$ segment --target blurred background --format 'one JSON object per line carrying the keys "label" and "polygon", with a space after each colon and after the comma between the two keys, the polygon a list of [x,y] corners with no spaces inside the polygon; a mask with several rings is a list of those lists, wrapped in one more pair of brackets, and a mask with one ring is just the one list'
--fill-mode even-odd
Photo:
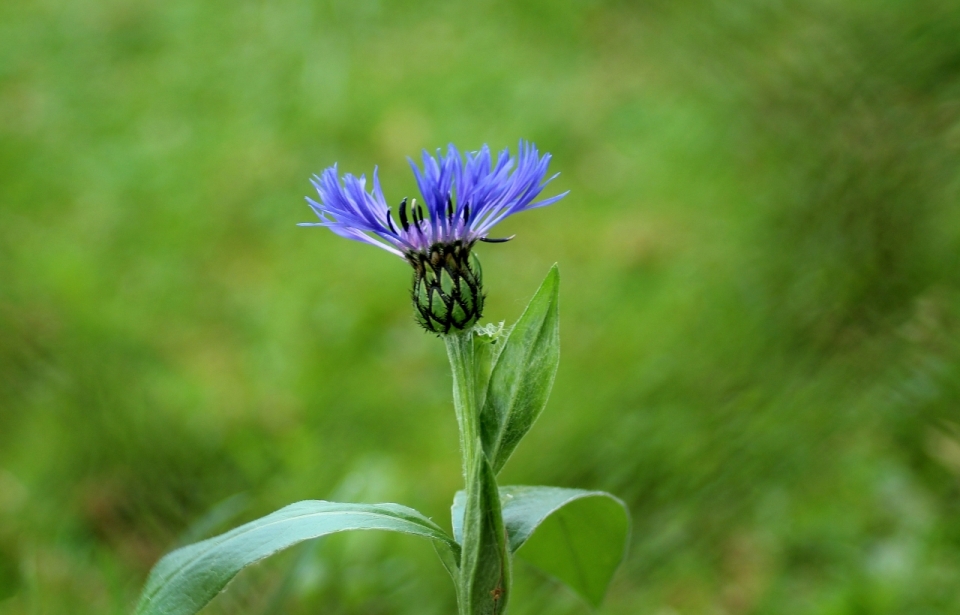
{"label": "blurred background", "polygon": [[[308,176],[337,161],[341,170],[368,174],[377,163],[389,201],[417,194],[405,157],[454,142],[462,149],[514,147],[523,137],[554,154],[551,193],[572,191],[560,204],[513,218],[499,229],[518,238],[506,245],[481,245],[490,321],[515,320],[553,261],[561,264],[562,361],[551,403],[503,473],[501,482],[607,489],[627,500],[635,522],[629,553],[600,613],[670,615],[960,613],[960,7],[946,0],[481,0],[468,3],[386,0],[144,0],[20,0],[0,3],[0,614],[129,614],[151,565],[166,551],[304,498],[403,502],[448,526],[448,503],[461,482],[448,368],[442,343],[416,327],[407,295],[412,272],[399,258],[296,222],[310,221]],[[455,612],[454,591],[428,543],[369,532],[305,545],[243,573],[207,613],[446,614]],[[586,615],[589,610],[575,594],[519,563],[511,613]]]}

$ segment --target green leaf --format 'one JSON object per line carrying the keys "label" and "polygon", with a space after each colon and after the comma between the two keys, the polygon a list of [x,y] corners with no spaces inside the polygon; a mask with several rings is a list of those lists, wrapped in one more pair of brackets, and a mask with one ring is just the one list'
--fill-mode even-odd
{"label": "green leaf", "polygon": [[[500,488],[503,518],[511,552],[567,584],[594,606],[599,605],[614,574],[624,556],[629,529],[629,517],[625,504],[606,492],[547,487],[508,486]],[[465,495],[461,491],[455,495],[452,511],[452,521],[455,539],[461,540]]]}
{"label": "green leaf", "polygon": [[495,615],[502,612],[507,602],[510,582],[510,561],[501,510],[501,503],[494,474],[486,457],[481,453],[476,456],[472,465],[470,477],[470,489],[464,497],[460,517],[461,535],[472,536],[475,540],[460,540],[462,550],[460,562],[461,577],[459,595],[463,612]]}
{"label": "green leaf", "polygon": [[287,506],[271,514],[216,537],[176,550],[161,559],[150,574],[136,610],[136,615],[193,615],[213,599],[240,570],[273,554],[304,541],[346,530],[385,530],[416,535],[432,539],[447,567],[459,558],[459,546],[438,526],[415,510],[396,504],[348,504],[320,501],[304,501]]}
{"label": "green leaf", "polygon": [[559,362],[559,271],[555,264],[505,341],[492,369],[483,402],[481,413],[481,434],[484,448],[495,474],[499,472],[522,438],[530,429],[547,403]]}
{"label": "green leaf", "polygon": [[478,407],[482,408],[492,370],[503,348],[504,343],[510,331],[504,329],[504,323],[500,322],[496,325],[489,323],[483,327],[478,326],[473,329],[475,377],[475,383],[478,396],[477,401]]}

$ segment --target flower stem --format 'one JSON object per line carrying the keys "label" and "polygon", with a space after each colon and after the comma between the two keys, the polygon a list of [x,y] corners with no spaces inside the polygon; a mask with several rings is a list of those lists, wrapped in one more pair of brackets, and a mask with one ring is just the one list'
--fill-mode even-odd
{"label": "flower stem", "polygon": [[510,576],[510,566],[500,500],[495,476],[483,450],[480,434],[480,424],[473,331],[464,331],[444,336],[453,375],[454,404],[460,431],[466,498],[462,528],[461,554],[457,594],[460,615],[498,615],[504,611],[508,595]]}
{"label": "flower stem", "polygon": [[462,470],[469,490],[469,471],[471,463],[482,448],[480,441],[478,397],[476,388],[474,343],[472,331],[464,331],[444,336],[449,361],[452,369],[454,405],[460,433],[460,444],[463,466]]}

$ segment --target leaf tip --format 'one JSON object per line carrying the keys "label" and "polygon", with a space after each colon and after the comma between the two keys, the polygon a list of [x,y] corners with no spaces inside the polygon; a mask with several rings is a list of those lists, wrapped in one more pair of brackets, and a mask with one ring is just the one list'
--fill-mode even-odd
{"label": "leaf tip", "polygon": [[541,291],[548,289],[552,290],[554,294],[558,294],[560,277],[559,272],[559,267],[558,263],[554,263],[548,272],[541,285]]}

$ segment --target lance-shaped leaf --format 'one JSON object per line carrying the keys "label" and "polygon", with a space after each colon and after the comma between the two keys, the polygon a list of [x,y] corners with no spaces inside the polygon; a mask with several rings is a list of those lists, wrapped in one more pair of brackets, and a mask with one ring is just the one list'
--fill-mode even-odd
{"label": "lance-shaped leaf", "polygon": [[[461,498],[460,520],[458,529],[461,533],[460,586],[458,593],[464,613],[481,613],[485,615],[496,615],[502,612],[508,600],[510,576],[510,559],[508,553],[508,544],[501,512],[501,503],[494,474],[485,456],[481,453],[475,458],[469,478],[471,485],[470,492]],[[474,540],[463,541],[463,535],[473,536]]]}
{"label": "lance-shaped leaf", "polygon": [[485,451],[495,473],[499,472],[522,438],[527,433],[546,405],[553,384],[559,361],[559,271],[555,264],[505,341],[491,372],[481,412],[481,434]]}
{"label": "lance-shaped leaf", "polygon": [[[567,584],[594,606],[599,605],[614,574],[624,556],[629,530],[629,515],[622,501],[605,492],[551,487],[506,486],[500,488],[504,524],[508,538],[510,551]],[[452,521],[455,539],[460,540],[465,499],[464,492],[455,495],[452,511]]]}
{"label": "lance-shaped leaf", "polygon": [[151,572],[137,607],[136,615],[194,615],[208,603],[245,567],[300,542],[347,530],[385,530],[415,535],[432,539],[448,569],[459,559],[459,547],[446,533],[430,520],[414,510],[397,504],[348,504],[323,501],[303,501],[289,506],[216,537],[176,550],[162,558]]}

